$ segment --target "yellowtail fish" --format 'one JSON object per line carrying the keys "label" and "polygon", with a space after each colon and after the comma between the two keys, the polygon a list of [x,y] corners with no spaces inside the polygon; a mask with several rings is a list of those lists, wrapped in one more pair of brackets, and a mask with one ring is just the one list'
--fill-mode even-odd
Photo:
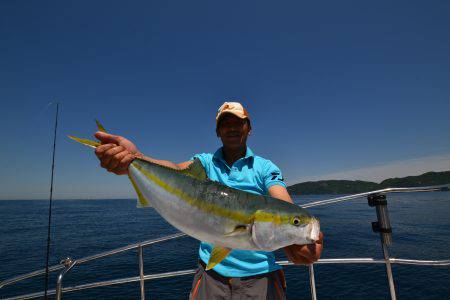
{"label": "yellowtail fish", "polygon": [[[228,187],[208,179],[201,163],[197,158],[187,169],[177,170],[136,158],[129,166],[128,175],[138,197],[138,206],[143,207],[151,206],[171,225],[190,236],[204,242],[212,243],[214,247],[206,269],[210,269],[219,263],[234,249],[273,251],[294,244],[306,244],[313,243],[319,239],[320,226],[318,220],[312,216],[304,209],[294,204],[267,196],[253,194]],[[99,142],[68,136],[73,140],[94,148],[100,145]],[[102,125],[97,120],[97,126],[100,131],[106,132]]]}

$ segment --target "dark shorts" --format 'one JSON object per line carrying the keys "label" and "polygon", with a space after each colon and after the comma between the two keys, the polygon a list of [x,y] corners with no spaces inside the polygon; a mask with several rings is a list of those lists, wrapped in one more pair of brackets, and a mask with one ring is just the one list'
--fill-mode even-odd
{"label": "dark shorts", "polygon": [[256,300],[272,300],[285,299],[285,295],[286,285],[283,270],[274,271],[274,272],[247,277],[224,277],[213,270],[205,271],[203,262],[201,262],[198,267],[195,274],[189,300],[196,300],[245,300],[249,299]]}

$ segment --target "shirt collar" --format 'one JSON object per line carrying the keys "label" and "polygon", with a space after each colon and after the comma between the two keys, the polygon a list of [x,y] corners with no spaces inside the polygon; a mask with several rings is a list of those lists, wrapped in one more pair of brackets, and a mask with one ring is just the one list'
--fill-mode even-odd
{"label": "shirt collar", "polygon": [[[214,153],[213,158],[225,162],[222,151],[223,147],[221,147]],[[253,158],[254,156],[254,154],[252,150],[248,147],[246,149],[246,154],[244,158],[245,159]]]}

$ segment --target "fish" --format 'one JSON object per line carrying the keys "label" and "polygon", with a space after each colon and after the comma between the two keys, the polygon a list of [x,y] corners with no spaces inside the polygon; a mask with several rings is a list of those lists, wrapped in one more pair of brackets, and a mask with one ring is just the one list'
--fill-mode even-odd
{"label": "fish", "polygon": [[[181,231],[197,240],[213,244],[214,246],[206,270],[211,269],[222,261],[233,249],[265,251],[273,251],[294,244],[310,244],[319,240],[320,226],[320,221],[298,205],[268,196],[255,194],[229,187],[208,179],[201,162],[196,158],[187,169],[177,170],[137,158],[129,165],[128,176],[137,195],[137,207],[152,207],[170,224]],[[71,139],[88,146],[95,148],[102,144],[98,142],[68,135]],[[98,131],[107,132],[103,127],[96,119]]]}

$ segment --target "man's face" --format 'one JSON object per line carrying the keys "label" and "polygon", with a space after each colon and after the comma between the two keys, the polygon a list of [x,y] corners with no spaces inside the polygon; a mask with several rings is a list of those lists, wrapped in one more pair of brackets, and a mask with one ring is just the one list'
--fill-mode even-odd
{"label": "man's face", "polygon": [[223,145],[228,148],[241,148],[246,146],[246,141],[249,134],[251,130],[249,123],[246,119],[242,119],[232,114],[226,114],[221,117],[220,121],[216,130],[217,135],[221,138]]}

